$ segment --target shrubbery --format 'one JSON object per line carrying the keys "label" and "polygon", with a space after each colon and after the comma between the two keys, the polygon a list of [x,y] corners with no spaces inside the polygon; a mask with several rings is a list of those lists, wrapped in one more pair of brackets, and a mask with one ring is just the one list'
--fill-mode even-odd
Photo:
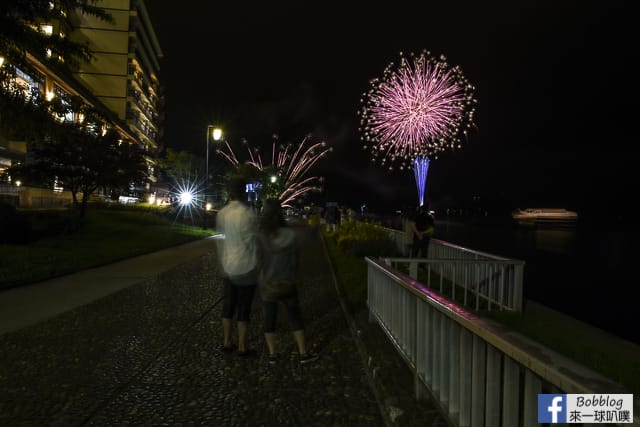
{"label": "shrubbery", "polygon": [[81,225],[81,219],[79,213],[76,209],[65,209],[63,210],[43,210],[25,211],[22,215],[28,222],[30,226],[29,241],[34,241],[43,238],[71,234],[78,230]]}
{"label": "shrubbery", "polygon": [[310,214],[308,217],[308,225],[312,226],[316,226],[320,225],[321,221],[320,220],[320,215],[318,214]]}
{"label": "shrubbery", "polygon": [[335,240],[340,250],[347,254],[358,257],[371,256],[393,256],[400,255],[394,242],[390,237],[388,231],[376,224],[363,222],[351,221],[341,223],[334,232],[327,232],[327,235]]}
{"label": "shrubbery", "polygon": [[28,220],[18,212],[14,205],[4,202],[0,202],[0,243],[5,243],[16,244],[28,242],[31,230]]}
{"label": "shrubbery", "polygon": [[390,238],[387,230],[377,224],[361,222],[355,222],[347,221],[338,226],[335,231],[324,231],[325,240],[345,299],[349,308],[353,312],[366,309],[367,289],[367,267],[363,257],[395,256],[399,254],[394,243]]}

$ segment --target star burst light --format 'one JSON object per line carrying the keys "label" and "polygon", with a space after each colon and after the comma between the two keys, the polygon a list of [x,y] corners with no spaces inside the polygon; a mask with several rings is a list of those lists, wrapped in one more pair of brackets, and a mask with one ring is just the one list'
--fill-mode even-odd
{"label": "star burst light", "polygon": [[372,159],[392,169],[397,163],[401,169],[413,167],[413,160],[417,157],[426,157],[437,158],[437,154],[445,150],[460,148],[472,126],[477,101],[474,97],[474,88],[464,76],[459,66],[450,66],[445,56],[436,57],[426,50],[419,55],[411,54],[408,58],[401,53],[399,64],[391,63],[385,68],[382,78],[371,79],[371,88],[361,97],[360,128],[365,149],[370,151]]}
{"label": "star burst light", "polygon": [[194,180],[184,177],[176,181],[170,192],[172,199],[178,202],[177,204],[176,219],[177,219],[182,215],[185,220],[188,216],[193,223],[197,220],[193,217],[195,216],[199,217],[201,213],[200,211],[205,199],[204,185],[201,179],[195,178]]}
{"label": "star burst light", "polygon": [[[294,202],[298,200],[306,193],[322,191],[322,177],[314,176],[307,176],[311,168],[322,158],[333,150],[324,141],[311,143],[311,135],[306,135],[297,146],[291,143],[284,145],[278,144],[278,135],[273,135],[273,141],[271,149],[271,164],[277,171],[277,181],[283,183],[278,199],[283,207],[293,207]],[[259,149],[251,146],[245,141],[249,157],[244,163],[253,166],[260,171],[264,171],[265,167]],[[224,148],[216,151],[233,165],[238,166],[240,162],[231,146],[225,141]]]}

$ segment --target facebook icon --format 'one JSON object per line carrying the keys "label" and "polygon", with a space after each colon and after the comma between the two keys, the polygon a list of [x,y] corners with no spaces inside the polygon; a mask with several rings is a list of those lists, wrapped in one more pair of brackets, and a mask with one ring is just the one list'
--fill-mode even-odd
{"label": "facebook icon", "polygon": [[567,423],[567,417],[566,410],[567,406],[567,394],[538,394],[538,423]]}

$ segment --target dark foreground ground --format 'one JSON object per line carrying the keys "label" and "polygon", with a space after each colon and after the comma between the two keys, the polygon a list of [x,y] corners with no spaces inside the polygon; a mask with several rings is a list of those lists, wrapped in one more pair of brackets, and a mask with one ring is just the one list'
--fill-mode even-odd
{"label": "dark foreground ground", "polygon": [[[300,292],[306,321],[309,344],[321,357],[316,363],[303,366],[298,363],[285,317],[281,316],[278,339],[280,348],[287,357],[275,366],[268,365],[260,326],[262,317],[259,304],[255,304],[249,344],[260,352],[256,359],[244,359],[218,352],[221,341],[220,309],[221,285],[213,240],[201,255],[155,276],[51,317],[0,335],[0,426],[159,425],[260,426],[446,426],[434,402],[413,400],[413,378],[378,327],[362,319],[351,319],[342,309],[329,262],[319,235],[308,229],[304,231],[303,266],[307,280]],[[79,285],[97,286],[100,276]]]}

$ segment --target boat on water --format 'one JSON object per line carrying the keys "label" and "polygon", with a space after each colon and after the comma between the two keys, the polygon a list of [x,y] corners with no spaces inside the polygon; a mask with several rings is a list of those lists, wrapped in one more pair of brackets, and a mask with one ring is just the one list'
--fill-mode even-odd
{"label": "boat on water", "polygon": [[525,226],[548,225],[574,225],[578,218],[577,212],[561,208],[528,208],[524,209],[517,209],[512,212],[512,217],[516,222],[517,224]]}

